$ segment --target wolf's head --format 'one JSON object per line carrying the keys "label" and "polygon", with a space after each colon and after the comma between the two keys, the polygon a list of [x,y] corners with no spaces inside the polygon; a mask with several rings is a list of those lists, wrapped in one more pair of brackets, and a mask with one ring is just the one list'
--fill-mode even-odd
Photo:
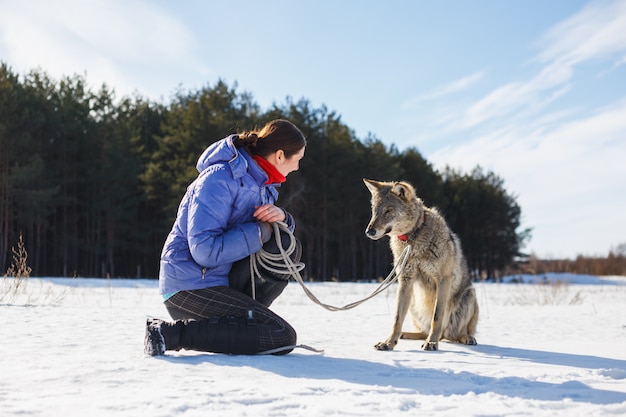
{"label": "wolf's head", "polygon": [[371,193],[371,200],[372,216],[365,233],[370,239],[377,240],[386,235],[397,236],[409,233],[415,228],[418,221],[422,215],[423,209],[422,201],[417,197],[414,187],[406,182],[382,182],[366,179],[362,179]]}

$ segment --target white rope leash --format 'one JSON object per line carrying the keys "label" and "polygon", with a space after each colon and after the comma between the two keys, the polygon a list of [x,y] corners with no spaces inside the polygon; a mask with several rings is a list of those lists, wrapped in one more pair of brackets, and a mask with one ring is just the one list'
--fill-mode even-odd
{"label": "white rope leash", "polygon": [[[313,302],[330,311],[341,311],[351,309],[363,303],[384,291],[396,281],[404,269],[407,262],[411,247],[411,245],[407,245],[401,254],[397,263],[388,275],[370,295],[362,299],[340,307],[322,303],[306,286],[300,274],[305,265],[301,262],[295,264],[290,257],[296,247],[295,238],[284,222],[275,222],[273,225],[275,235],[280,254],[272,254],[262,250],[250,256],[252,288],[252,294],[255,299],[255,288],[254,281],[257,276],[262,280],[263,279],[257,266],[261,266],[270,272],[283,275],[289,273],[300,285],[303,289],[305,293]],[[287,249],[283,249],[280,233],[282,229],[290,238],[290,244]]]}
{"label": "white rope leash", "polygon": [[307,350],[317,353],[324,353],[324,349],[320,349],[314,348],[310,346],[302,344],[297,344],[299,345],[292,345],[280,347],[268,350],[261,352],[258,353],[258,355],[266,355],[273,354],[287,350],[292,350],[297,348],[301,348]]}
{"label": "white rope leash", "polygon": [[[250,260],[252,293],[252,297],[256,299],[255,284],[255,277],[264,280],[259,271],[259,266],[263,267],[267,271],[282,275],[290,274],[300,285],[303,289],[305,293],[313,302],[330,311],[339,311],[351,309],[361,304],[377,295],[385,290],[396,281],[404,269],[412,246],[408,245],[401,254],[398,262],[389,274],[373,292],[368,296],[362,299],[341,307],[334,306],[323,303],[307,288],[299,272],[306,266],[302,262],[294,263],[290,256],[296,248],[296,239],[288,228],[286,224],[282,222],[273,222],[274,233],[278,247],[281,253],[277,254],[268,253],[262,249],[258,252],[251,255]],[[296,348],[300,348],[319,353],[323,353],[324,349],[318,349],[302,344],[279,347],[258,353],[262,355],[273,354],[287,350],[292,350]],[[283,248],[280,232],[282,229],[290,238],[290,243],[287,249]]]}

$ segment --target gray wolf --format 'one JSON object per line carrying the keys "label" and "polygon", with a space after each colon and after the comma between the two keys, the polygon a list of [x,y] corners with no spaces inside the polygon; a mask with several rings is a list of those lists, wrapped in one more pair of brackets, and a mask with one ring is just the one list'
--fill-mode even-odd
{"label": "gray wolf", "polygon": [[[371,193],[372,216],[366,230],[367,237],[376,241],[386,235],[390,236],[390,246],[396,265],[403,250],[410,244],[411,248],[405,267],[398,279],[396,314],[390,335],[386,340],[375,345],[376,350],[393,350],[400,338],[423,340],[422,350],[438,350],[438,342],[443,339],[469,345],[476,345],[475,335],[479,312],[475,291],[470,279],[467,266],[458,237],[451,231],[443,217],[436,208],[427,208],[416,194],[414,187],[406,182],[384,182],[362,179]],[[408,311],[417,332],[401,332]]]}

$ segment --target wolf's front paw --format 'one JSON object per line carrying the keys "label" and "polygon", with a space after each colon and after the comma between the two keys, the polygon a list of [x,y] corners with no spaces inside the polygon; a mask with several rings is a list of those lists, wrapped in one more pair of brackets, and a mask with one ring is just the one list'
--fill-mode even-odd
{"label": "wolf's front paw", "polygon": [[438,349],[438,342],[431,342],[427,341],[422,345],[422,349],[426,351],[437,351]]}
{"label": "wolf's front paw", "polygon": [[380,342],[375,345],[375,349],[381,351],[389,351],[394,349],[395,343],[393,345],[391,342],[385,341],[387,342]]}
{"label": "wolf's front paw", "polygon": [[469,336],[465,344],[468,345],[477,345],[477,341],[476,340],[473,336]]}

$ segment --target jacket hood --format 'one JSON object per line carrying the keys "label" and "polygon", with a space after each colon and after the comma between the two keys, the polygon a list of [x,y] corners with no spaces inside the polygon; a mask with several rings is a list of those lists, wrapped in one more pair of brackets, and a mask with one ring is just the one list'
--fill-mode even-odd
{"label": "jacket hood", "polygon": [[262,185],[268,178],[267,174],[258,166],[246,152],[243,148],[236,148],[232,142],[238,135],[231,135],[216,142],[211,145],[201,154],[196,165],[197,170],[201,173],[209,167],[219,163],[225,163],[229,164],[234,178],[242,177],[249,170],[252,177]]}
{"label": "jacket hood", "polygon": [[199,158],[196,167],[199,173],[203,171],[210,166],[222,162],[229,162],[238,156],[238,151],[233,144],[233,140],[237,135],[231,135],[212,144],[206,148]]}

